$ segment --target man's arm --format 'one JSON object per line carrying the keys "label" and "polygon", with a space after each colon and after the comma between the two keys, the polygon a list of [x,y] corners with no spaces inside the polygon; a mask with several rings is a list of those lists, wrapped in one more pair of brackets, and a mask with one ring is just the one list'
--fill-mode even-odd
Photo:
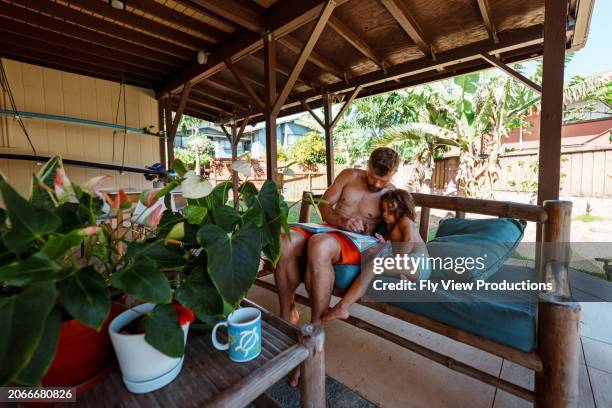
{"label": "man's arm", "polygon": [[342,196],[342,192],[345,186],[354,176],[353,169],[345,169],[338,175],[331,186],[327,189],[322,198],[325,202],[325,204],[319,204],[319,209],[324,222],[352,232],[363,232],[363,224],[361,220],[347,217],[337,212],[334,208]]}

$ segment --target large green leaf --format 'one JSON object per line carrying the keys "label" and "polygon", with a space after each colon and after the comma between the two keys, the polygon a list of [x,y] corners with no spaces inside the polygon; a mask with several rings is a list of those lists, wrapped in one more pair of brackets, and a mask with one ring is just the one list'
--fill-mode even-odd
{"label": "large green leaf", "polygon": [[56,290],[53,284],[31,286],[18,294],[6,297],[0,297],[0,321],[2,325],[0,332],[0,387],[12,381],[21,370],[26,367],[32,358],[41,339],[49,313],[55,303],[56,295]]}
{"label": "large green leaf", "polygon": [[180,249],[175,246],[169,247],[165,245],[164,240],[156,240],[158,241],[148,243],[130,242],[128,245],[128,255],[133,258],[147,258],[156,261],[160,268],[171,268],[183,266],[186,262],[186,260],[183,255],[179,253]]}
{"label": "large green leaf", "polygon": [[57,169],[63,167],[63,166],[60,156],[56,155],[48,160],[43,166],[37,174],[32,177],[32,192],[29,201],[35,206],[41,208],[51,209],[55,207],[55,204],[50,191],[40,186],[40,183],[53,191],[54,187],[54,181]]}
{"label": "large green leaf", "polygon": [[111,280],[113,286],[126,292],[138,298],[143,301],[157,304],[164,303],[169,303],[171,300],[171,289],[168,281],[165,275],[158,270],[156,263],[152,260],[142,256],[126,268],[114,273]]}
{"label": "large green leaf", "polygon": [[233,306],[237,305],[243,298],[253,283],[258,271],[261,249],[261,236],[260,229],[250,222],[233,233],[228,233],[218,226],[213,224],[207,224],[201,227],[198,232],[198,240],[205,248],[208,258],[208,271],[213,282],[224,299]]}
{"label": "large green leaf", "polygon": [[213,219],[216,224],[222,228],[227,232],[233,231],[236,225],[240,222],[241,218],[240,214],[232,207],[225,205],[215,208],[212,212]]}
{"label": "large green leaf", "polygon": [[62,313],[60,307],[56,305],[48,315],[42,335],[37,347],[31,359],[26,367],[20,371],[15,381],[20,384],[31,386],[40,386],[43,378],[50,366],[55,356],[58,341],[60,332],[60,326],[62,318]]}
{"label": "large green leaf", "polygon": [[222,182],[224,183],[217,184],[209,195],[203,198],[206,204],[206,206],[209,210],[213,210],[219,207],[226,205],[229,197],[229,193],[232,189],[233,184],[230,182]]}
{"label": "large green leaf", "polygon": [[280,247],[281,217],[280,196],[276,184],[270,180],[266,180],[259,193],[254,198],[254,202],[253,206],[259,206],[264,216],[264,222],[261,230],[262,238],[262,250],[267,257],[275,266],[280,256]]}
{"label": "large green leaf", "polygon": [[204,220],[208,212],[207,208],[202,206],[194,205],[187,205],[184,209],[184,215],[188,223],[195,225],[200,225]]}
{"label": "large green leaf", "polygon": [[27,201],[22,197],[4,180],[0,178],[0,190],[11,224],[11,229],[5,232],[2,238],[6,247],[15,252],[23,252],[28,249],[34,240],[41,237],[45,234],[53,231],[60,226],[61,220],[54,214],[48,210],[36,207]]}
{"label": "large green leaf", "polygon": [[244,202],[248,207],[252,206],[253,200],[255,196],[258,192],[257,188],[254,183],[250,181],[246,181],[240,186],[239,191],[240,195],[241,195]]}
{"label": "large green leaf", "polygon": [[169,303],[162,305],[157,305],[145,320],[145,340],[156,349],[170,357],[177,358],[182,356],[184,352],[184,333],[179,325],[175,307]]}
{"label": "large green leaf", "polygon": [[206,269],[205,265],[199,265],[191,271],[187,278],[182,281],[180,286],[175,290],[175,298],[184,306],[194,311],[199,318],[212,315],[219,315],[223,313],[223,300],[210,278]]}
{"label": "large green leaf", "polygon": [[85,234],[79,230],[74,230],[66,235],[60,234],[52,234],[42,247],[40,252],[51,259],[57,259],[66,253],[70,249],[78,245],[80,245],[84,238]]}
{"label": "large green leaf", "polygon": [[18,260],[6,265],[0,266],[0,281],[10,285],[22,286],[31,284],[56,280],[63,278],[65,273],[61,265],[42,254],[37,253],[24,260]]}
{"label": "large green leaf", "polygon": [[67,312],[80,321],[85,324],[96,329],[99,329],[108,316],[110,309],[110,293],[106,282],[102,277],[93,267],[89,266],[77,272],[60,282],[60,296],[61,302]]}
{"label": "large green leaf", "polygon": [[159,223],[156,230],[156,234],[158,238],[165,238],[175,225],[183,220],[183,218],[179,213],[174,213],[170,210],[165,210],[163,213]]}

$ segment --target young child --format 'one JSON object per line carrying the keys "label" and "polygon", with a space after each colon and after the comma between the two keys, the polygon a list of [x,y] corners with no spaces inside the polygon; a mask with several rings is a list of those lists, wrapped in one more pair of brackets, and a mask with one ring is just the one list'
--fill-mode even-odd
{"label": "young child", "polygon": [[[387,233],[384,238],[378,234],[375,235],[381,243],[372,250],[377,253],[388,241],[392,241],[394,253],[408,254],[415,258],[421,257],[424,261],[428,254],[426,246],[419,234],[415,221],[416,213],[414,201],[410,193],[401,189],[395,189],[386,192],[381,199],[381,207],[384,221],[387,225]],[[372,265],[368,263],[353,282],[340,302],[322,316],[322,321],[330,321],[336,319],[348,319],[350,306],[358,301],[366,292],[370,283],[375,276]],[[403,279],[416,280],[426,278],[429,272],[425,263],[415,274],[410,271],[400,271],[390,270],[386,275],[399,277]]]}

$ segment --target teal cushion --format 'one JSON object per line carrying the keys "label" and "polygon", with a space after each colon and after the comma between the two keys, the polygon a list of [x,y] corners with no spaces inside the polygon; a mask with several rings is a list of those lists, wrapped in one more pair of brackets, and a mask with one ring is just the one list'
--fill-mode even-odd
{"label": "teal cushion", "polygon": [[[438,289],[435,294],[428,295],[430,301],[416,302],[392,302],[393,305],[471,333],[525,351],[532,351],[536,345],[536,318],[537,302],[528,295],[517,292],[509,296],[515,296],[514,300],[495,301],[489,298],[484,299],[476,293],[463,293],[459,294]],[[494,282],[501,282],[505,280],[518,282],[528,279],[537,282],[537,277],[533,269],[525,267],[504,265],[489,281]],[[396,278],[383,277],[384,280],[391,280]]]}
{"label": "teal cushion", "polygon": [[361,268],[361,265],[337,264],[334,265],[335,279],[335,286],[339,288],[344,290],[348,288],[360,272]]}
{"label": "teal cushion", "polygon": [[[465,281],[486,280],[498,271],[522,239],[526,225],[526,221],[504,218],[468,220],[457,218],[441,220],[438,230],[434,239],[427,243],[430,261],[432,265],[431,279],[453,279]],[[457,262],[461,258],[479,259],[480,263],[459,268]],[[440,259],[453,259],[455,268],[448,268]],[[433,261],[437,258],[438,262]]]}

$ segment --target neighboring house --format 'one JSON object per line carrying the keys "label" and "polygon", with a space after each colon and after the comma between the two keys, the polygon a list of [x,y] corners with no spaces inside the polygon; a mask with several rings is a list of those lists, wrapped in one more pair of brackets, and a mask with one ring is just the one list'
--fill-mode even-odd
{"label": "neighboring house", "polygon": [[[304,114],[296,114],[277,119],[277,140],[279,144],[285,148],[289,148],[295,144],[300,138],[311,132],[316,131],[308,121],[303,120]],[[261,158],[265,158],[266,145],[265,128],[265,122],[261,122],[251,126],[247,126],[244,132],[238,147],[238,156],[246,152],[251,152],[252,159]],[[220,127],[210,123],[205,122],[206,126],[199,127],[197,135],[208,137],[215,145],[215,158],[220,159],[227,158],[231,158],[231,145],[225,134]],[[174,143],[174,147],[179,147],[183,148],[188,147],[188,140],[192,132],[190,129],[187,135],[183,135],[182,132],[177,132]]]}
{"label": "neighboring house", "polygon": [[[208,124],[199,128],[197,134],[199,136],[209,138],[215,146],[215,158],[221,159],[224,158],[231,158],[231,145],[225,134],[220,127],[217,126],[210,123],[204,122]],[[183,135],[182,132],[177,132],[174,142],[174,147],[184,148],[188,147],[188,139],[192,136],[192,132],[190,129],[187,135]],[[238,155],[250,151],[251,143],[250,137],[245,134],[238,145]]]}
{"label": "neighboring house", "polygon": [[[278,144],[284,148],[289,148],[295,144],[300,138],[316,130],[308,121],[304,120],[304,113],[284,117],[277,120],[277,127],[276,131]],[[251,153],[253,158],[265,158],[266,147],[265,122],[261,122],[253,126],[248,126],[245,130],[244,134],[250,136],[252,141]]]}

